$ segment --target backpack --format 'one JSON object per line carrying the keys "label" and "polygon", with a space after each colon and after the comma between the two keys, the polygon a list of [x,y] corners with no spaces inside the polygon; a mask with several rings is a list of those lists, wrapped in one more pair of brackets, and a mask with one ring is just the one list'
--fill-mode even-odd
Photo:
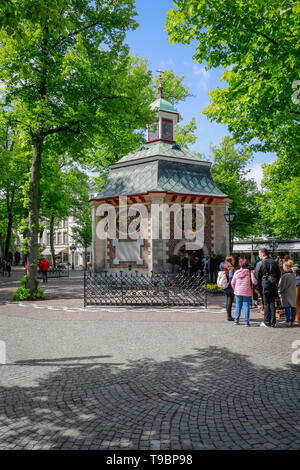
{"label": "backpack", "polygon": [[276,290],[277,279],[276,274],[272,273],[272,264],[268,262],[264,262],[263,265],[263,270],[264,272],[262,276],[262,283],[261,281],[262,287],[264,292],[271,292],[275,290]]}
{"label": "backpack", "polygon": [[229,283],[229,282],[226,275],[225,271],[219,271],[217,279],[217,285],[219,288],[226,289],[228,287]]}

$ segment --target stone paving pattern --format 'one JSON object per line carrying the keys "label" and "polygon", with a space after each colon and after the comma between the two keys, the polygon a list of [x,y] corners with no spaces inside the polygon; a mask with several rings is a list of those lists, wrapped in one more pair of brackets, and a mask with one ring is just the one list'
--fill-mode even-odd
{"label": "stone paving pattern", "polygon": [[[7,343],[7,364],[0,366],[0,449],[138,449],[161,450],[222,449],[300,449],[300,366],[291,364],[292,342],[300,339],[300,327],[286,328],[282,323],[275,329],[258,328],[260,313],[252,314],[252,327],[235,326],[225,320],[223,298],[213,299],[207,312],[194,309],[120,309],[112,308],[83,311],[82,306],[79,275],[71,280],[51,281],[47,289],[56,293],[45,303],[40,302],[25,307],[6,303],[11,287],[6,280],[0,279],[0,339]],[[72,299],[72,290],[78,291],[78,299]]]}

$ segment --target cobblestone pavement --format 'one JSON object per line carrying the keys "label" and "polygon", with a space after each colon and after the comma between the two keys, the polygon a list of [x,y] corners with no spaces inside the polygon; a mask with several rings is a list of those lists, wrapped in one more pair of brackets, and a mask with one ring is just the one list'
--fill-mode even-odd
{"label": "cobblestone pavement", "polygon": [[93,311],[66,311],[61,298],[46,303],[57,310],[41,307],[2,304],[0,308],[0,339],[6,342],[8,364],[0,366],[0,449],[147,449],[151,450],[212,449],[300,449],[300,366],[292,364],[293,342],[300,339],[300,327],[284,328],[283,324],[274,329],[258,328],[258,320],[253,320],[251,328],[226,322],[224,312],[216,306],[207,312],[194,310],[160,311],[156,309],[112,309]]}

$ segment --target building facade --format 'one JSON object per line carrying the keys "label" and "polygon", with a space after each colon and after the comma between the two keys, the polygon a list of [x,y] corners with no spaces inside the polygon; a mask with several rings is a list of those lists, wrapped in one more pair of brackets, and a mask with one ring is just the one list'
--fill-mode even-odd
{"label": "building facade", "polygon": [[[75,224],[74,218],[70,216],[68,218],[60,222],[54,229],[54,245],[56,261],[57,264],[63,263],[70,266],[74,265],[74,269],[81,269],[85,267],[84,248],[79,244],[78,244],[72,230]],[[41,251],[41,255],[47,259],[52,265],[52,260],[50,244],[50,232],[46,226],[40,237],[40,243],[42,246]],[[88,262],[91,258],[91,248],[88,248],[87,253]],[[70,248],[74,246],[74,251]]]}
{"label": "building facade", "polygon": [[[224,218],[224,214],[232,200],[215,185],[210,171],[211,163],[203,160],[200,156],[176,144],[174,137],[175,127],[180,118],[179,114],[172,104],[165,100],[160,89],[160,94],[152,106],[157,112],[157,122],[148,129],[147,142],[137,150],[122,158],[115,164],[111,165],[106,184],[101,192],[90,199],[93,224],[92,260],[94,272],[108,271],[135,270],[145,273],[154,272],[163,272],[171,270],[171,265],[167,262],[170,256],[189,249],[192,241],[194,250],[203,250],[203,254],[221,253],[225,254],[229,252],[229,237],[228,228]],[[188,234],[186,230],[178,239],[178,225],[182,226],[182,219],[177,220],[178,212],[172,211],[175,204],[183,215],[189,205],[193,225],[199,208],[202,218],[202,241],[195,236],[196,230],[194,226]],[[133,236],[120,230],[120,222],[123,210],[126,210],[127,225],[134,222],[140,229],[143,224],[143,235]],[[108,233],[106,237],[103,233],[104,223],[108,220],[109,212],[114,213],[116,221],[112,235]],[[169,211],[169,223],[167,231],[165,225],[164,210]],[[136,219],[129,214],[138,214]]]}

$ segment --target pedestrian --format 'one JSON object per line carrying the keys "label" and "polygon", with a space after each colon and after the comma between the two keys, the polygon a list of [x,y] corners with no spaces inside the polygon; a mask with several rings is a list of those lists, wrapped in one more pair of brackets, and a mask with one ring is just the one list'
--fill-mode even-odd
{"label": "pedestrian", "polygon": [[300,270],[298,266],[294,265],[294,268],[293,266],[292,270],[294,273],[296,277],[296,286],[299,287],[300,287]]}
{"label": "pedestrian", "polygon": [[50,266],[48,260],[45,259],[45,258],[42,258],[41,262],[40,260],[40,270],[42,274],[43,283],[47,283],[48,281],[48,277],[47,275],[49,267]]}
{"label": "pedestrian", "polygon": [[218,261],[216,255],[214,253],[210,259],[210,270],[209,268],[210,276],[210,282],[214,284],[217,282],[218,265]]}
{"label": "pedestrian", "polygon": [[280,299],[283,308],[285,308],[286,318],[286,324],[289,326],[293,326],[295,321],[296,315],[296,277],[292,269],[293,265],[292,260],[289,260],[283,264],[283,274],[279,284]]}
{"label": "pedestrian", "polygon": [[4,259],[3,258],[2,265],[2,270],[3,276],[5,276],[7,272],[7,261]]}
{"label": "pedestrian", "polygon": [[300,322],[300,270],[298,266],[299,265],[294,265],[293,269],[294,273],[296,276],[296,316],[295,320],[298,322]]}
{"label": "pedestrian", "polygon": [[186,252],[181,262],[181,266],[182,272],[186,275],[188,275],[190,272],[191,263],[190,262],[189,254]]}
{"label": "pedestrian", "polygon": [[254,268],[256,268],[257,264],[261,261],[258,255],[257,255],[255,260],[254,263]]}
{"label": "pedestrian", "polygon": [[258,288],[261,294],[264,311],[264,321],[260,323],[260,326],[265,327],[276,327],[275,301],[278,296],[278,291],[277,286],[281,276],[280,268],[275,260],[269,257],[269,251],[265,248],[259,249],[259,256],[261,260],[256,266],[255,272],[255,276],[258,282]]}
{"label": "pedestrian", "polygon": [[204,274],[205,274],[208,279],[209,270],[210,260],[209,256],[205,256],[202,261],[203,263]]}
{"label": "pedestrian", "polygon": [[228,285],[227,286],[224,290],[224,292],[226,296],[226,306],[227,320],[230,321],[234,321],[234,318],[232,316],[232,307],[234,299],[234,293],[232,285],[232,281],[234,274],[235,270],[234,266],[235,262],[233,256],[228,256],[230,257],[226,257],[224,265],[224,271],[226,275],[228,281]]}
{"label": "pedestrian", "polygon": [[231,284],[236,298],[236,303],[235,316],[234,321],[236,326],[237,324],[238,326],[241,313],[242,307],[244,312],[244,322],[246,326],[250,327],[250,303],[253,293],[252,284],[255,285],[258,283],[253,271],[248,270],[248,263],[247,259],[241,259],[239,263],[240,267],[234,274]]}
{"label": "pedestrian", "polygon": [[191,272],[192,274],[196,274],[202,271],[202,264],[199,258],[197,257],[196,257],[192,259],[191,264]]}
{"label": "pedestrian", "polygon": [[226,258],[225,260],[223,259],[220,264],[219,267],[219,271],[224,271],[224,265],[225,267]]}
{"label": "pedestrian", "polygon": [[5,263],[3,259],[1,257],[0,260],[0,269],[2,273],[3,277],[4,276],[5,270]]}
{"label": "pedestrian", "polygon": [[8,260],[6,262],[6,269],[8,277],[12,276],[11,275],[11,271],[12,265],[11,267],[11,262],[12,261]]}

